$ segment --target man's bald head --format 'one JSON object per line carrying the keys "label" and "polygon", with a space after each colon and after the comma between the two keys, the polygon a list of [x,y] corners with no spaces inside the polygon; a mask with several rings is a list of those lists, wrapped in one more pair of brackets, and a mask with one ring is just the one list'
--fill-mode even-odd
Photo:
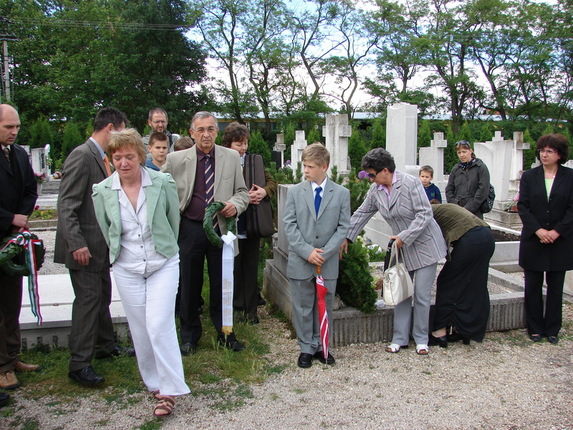
{"label": "man's bald head", "polygon": [[20,128],[20,121],[19,116],[16,110],[11,106],[7,104],[0,104],[0,144],[5,146],[12,145],[15,141]]}

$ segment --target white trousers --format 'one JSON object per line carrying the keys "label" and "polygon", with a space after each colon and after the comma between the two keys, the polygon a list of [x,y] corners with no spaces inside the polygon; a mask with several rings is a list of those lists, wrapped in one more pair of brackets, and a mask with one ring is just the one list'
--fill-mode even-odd
{"label": "white trousers", "polygon": [[149,391],[159,390],[160,394],[173,396],[186,394],[191,391],[185,382],[182,361],[177,338],[174,312],[179,276],[179,256],[176,255],[157,271],[142,275],[129,272],[122,268],[120,264],[113,264],[113,275],[125,311],[136,353],[140,374]]}

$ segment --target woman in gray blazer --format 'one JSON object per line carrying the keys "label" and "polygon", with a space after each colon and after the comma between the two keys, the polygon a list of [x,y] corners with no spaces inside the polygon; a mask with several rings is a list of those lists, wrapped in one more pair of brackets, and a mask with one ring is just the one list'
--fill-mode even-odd
{"label": "woman in gray blazer", "polygon": [[[406,267],[415,281],[414,300],[414,319],[412,332],[416,345],[416,352],[420,355],[427,355],[429,351],[428,345],[429,321],[431,290],[436,276],[437,262],[446,255],[446,245],[440,229],[433,217],[432,209],[421,182],[418,178],[395,170],[395,163],[390,153],[381,148],[375,148],[367,153],[362,160],[362,166],[373,183],[364,201],[351,218],[351,227],[347,236],[348,240],[353,241],[373,215],[378,211],[392,229],[393,237],[398,247],[402,248]],[[394,307],[394,330],[392,342],[385,350],[395,354],[403,347],[408,346],[412,312],[412,296]]]}

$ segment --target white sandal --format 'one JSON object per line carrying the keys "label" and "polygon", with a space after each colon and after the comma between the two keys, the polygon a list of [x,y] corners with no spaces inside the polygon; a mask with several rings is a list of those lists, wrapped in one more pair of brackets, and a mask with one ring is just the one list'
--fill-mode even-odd
{"label": "white sandal", "polygon": [[401,345],[392,343],[386,347],[385,350],[386,352],[391,353],[397,353],[400,351],[401,347]]}
{"label": "white sandal", "polygon": [[429,350],[428,345],[424,344],[417,344],[416,347],[416,353],[419,355],[427,355],[429,354]]}

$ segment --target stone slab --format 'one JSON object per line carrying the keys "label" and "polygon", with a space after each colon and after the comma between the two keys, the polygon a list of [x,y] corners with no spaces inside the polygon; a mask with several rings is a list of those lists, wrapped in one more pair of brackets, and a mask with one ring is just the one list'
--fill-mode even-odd
{"label": "stone slab", "polygon": [[[53,275],[40,275],[38,279],[40,302],[40,311],[43,318],[42,326],[37,325],[36,318],[31,312],[27,277],[24,278],[23,287],[24,287],[20,320],[20,324],[23,349],[35,347],[41,345],[47,345],[59,347],[67,347],[71,324],[71,314],[74,295],[69,274],[55,274]],[[113,284],[112,276],[112,302],[110,306],[110,310],[117,338],[122,341],[128,337],[128,331],[127,320],[117,290]]]}
{"label": "stone slab", "polygon": [[[367,314],[350,307],[344,307],[333,311],[333,320],[331,327],[333,338],[333,347],[342,346],[354,343],[371,343],[391,340],[393,331],[393,307],[386,307]],[[524,328],[525,324],[522,283],[517,279],[495,269],[490,269],[490,281],[502,286],[511,291],[498,294],[490,294],[491,305],[487,331],[498,331]],[[267,260],[264,271],[263,291],[266,299],[278,307],[288,319],[292,321],[292,308],[289,281],[281,272],[274,260]]]}

